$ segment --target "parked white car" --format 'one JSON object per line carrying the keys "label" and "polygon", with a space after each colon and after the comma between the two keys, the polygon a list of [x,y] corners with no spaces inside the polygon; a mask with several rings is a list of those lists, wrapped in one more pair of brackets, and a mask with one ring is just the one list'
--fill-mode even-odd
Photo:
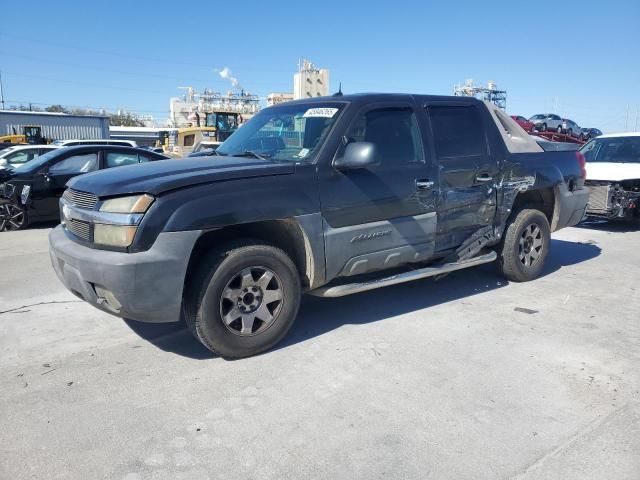
{"label": "parked white car", "polygon": [[53,145],[16,145],[0,151],[0,167],[17,166],[21,165],[37,157],[42,154],[60,147]]}
{"label": "parked white car", "polygon": [[587,215],[610,219],[630,218],[640,222],[640,132],[602,135],[586,143],[579,151],[585,156],[587,175],[586,185],[590,188],[589,204],[587,208]]}

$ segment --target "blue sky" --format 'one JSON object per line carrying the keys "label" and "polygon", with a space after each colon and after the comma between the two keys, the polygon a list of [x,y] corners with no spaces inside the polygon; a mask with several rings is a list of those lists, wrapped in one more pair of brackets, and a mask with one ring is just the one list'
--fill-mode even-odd
{"label": "blue sky", "polygon": [[478,84],[492,80],[508,91],[507,110],[513,114],[529,115],[554,110],[584,126],[596,126],[610,132],[634,127],[640,103],[640,0],[538,2],[504,1],[470,2],[391,1],[261,1],[210,2],[118,1],[10,2],[3,7],[3,21],[0,30],[0,61],[6,100],[24,102],[125,109],[167,118],[169,97],[179,94],[178,86],[208,87],[224,92],[231,86],[213,71],[228,66],[246,89],[263,97],[273,91],[291,91],[298,58],[305,56],[319,66],[330,69],[332,91],[342,82],[344,92],[385,91],[450,94],[454,85],[472,77]]}

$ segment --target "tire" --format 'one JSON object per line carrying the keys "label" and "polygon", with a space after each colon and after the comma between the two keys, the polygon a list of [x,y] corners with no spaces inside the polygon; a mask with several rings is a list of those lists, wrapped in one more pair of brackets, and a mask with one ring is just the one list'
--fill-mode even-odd
{"label": "tire", "polygon": [[558,126],[557,129],[557,133],[564,133],[563,130],[562,126]]}
{"label": "tire", "polygon": [[498,248],[498,257],[497,264],[499,272],[510,281],[519,282],[529,281],[539,277],[544,267],[550,246],[550,228],[547,218],[541,211],[531,208],[524,208],[514,213],[510,222],[507,226],[501,243]]}
{"label": "tire", "polygon": [[572,129],[568,129],[567,134],[568,136],[573,137],[573,133]]}
{"label": "tire", "polygon": [[547,130],[547,125],[546,123],[542,123],[540,127],[540,131],[542,132],[546,132]]}
{"label": "tire", "polygon": [[8,200],[0,200],[0,232],[15,231],[24,229],[28,225],[28,221],[26,209],[22,206]]}
{"label": "tire", "polygon": [[286,253],[275,247],[256,241],[244,241],[233,243],[210,253],[192,278],[188,280],[183,305],[183,312],[186,323],[193,334],[206,348],[226,358],[239,358],[251,356],[267,350],[276,344],[285,336],[297,316],[301,294],[300,278],[295,265]]}

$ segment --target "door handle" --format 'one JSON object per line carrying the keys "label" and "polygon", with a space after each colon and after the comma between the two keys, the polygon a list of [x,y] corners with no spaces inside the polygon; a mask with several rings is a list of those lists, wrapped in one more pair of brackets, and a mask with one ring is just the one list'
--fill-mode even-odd
{"label": "door handle", "polygon": [[481,173],[476,176],[476,181],[479,182],[489,182],[493,180],[493,177],[486,173]]}
{"label": "door handle", "polygon": [[434,182],[426,179],[417,179],[415,183],[416,183],[416,189],[419,190],[427,190],[433,187],[434,186]]}

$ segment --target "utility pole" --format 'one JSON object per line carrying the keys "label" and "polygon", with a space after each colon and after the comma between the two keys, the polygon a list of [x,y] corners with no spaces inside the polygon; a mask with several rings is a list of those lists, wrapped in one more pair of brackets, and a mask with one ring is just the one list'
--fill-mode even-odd
{"label": "utility pole", "polygon": [[639,115],[640,105],[636,105],[636,114],[635,118],[634,131],[638,132],[638,125]]}
{"label": "utility pole", "polygon": [[628,132],[629,130],[629,126],[628,128],[629,122],[629,105],[627,102],[626,109],[626,115],[625,128],[625,132]]}
{"label": "utility pole", "polygon": [[3,111],[5,109],[4,90],[2,82],[2,75],[0,70],[0,100],[2,104],[2,107]]}

